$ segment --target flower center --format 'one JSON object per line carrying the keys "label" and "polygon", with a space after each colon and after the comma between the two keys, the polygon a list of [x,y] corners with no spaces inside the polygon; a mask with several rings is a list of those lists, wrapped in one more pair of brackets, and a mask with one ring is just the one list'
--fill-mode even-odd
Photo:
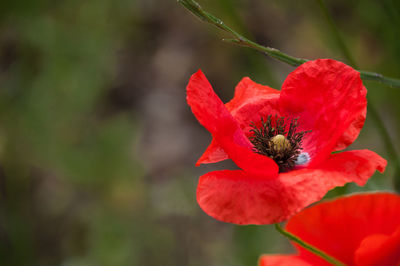
{"label": "flower center", "polygon": [[285,118],[276,116],[275,118],[275,122],[273,123],[271,114],[265,119],[261,118],[261,124],[259,127],[252,123],[251,124],[252,129],[250,130],[253,134],[249,139],[254,146],[255,152],[270,157],[278,164],[280,173],[293,169],[297,165],[307,163],[310,159],[307,153],[301,153],[302,148],[301,146],[304,135],[311,131],[306,131],[296,132],[298,118],[287,120],[291,122],[287,128],[285,125]]}

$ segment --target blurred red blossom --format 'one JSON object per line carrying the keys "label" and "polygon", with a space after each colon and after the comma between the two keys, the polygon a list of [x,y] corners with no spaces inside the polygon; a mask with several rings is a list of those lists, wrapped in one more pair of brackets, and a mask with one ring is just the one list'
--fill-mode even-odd
{"label": "blurred red blossom", "polygon": [[234,98],[225,105],[215,93],[201,70],[192,75],[187,86],[187,101],[197,119],[213,136],[212,142],[196,164],[213,163],[230,158],[242,170],[226,170],[209,172],[200,178],[197,190],[197,199],[200,206],[207,214],[221,221],[239,224],[269,224],[284,221],[310,204],[319,200],[331,189],[353,181],[362,186],[376,170],[383,172],[386,166],[386,161],[374,152],[367,150],[355,150],[332,154],[332,152],[344,149],[356,139],[364,123],[366,112],[366,90],[357,71],[338,61],[327,59],[321,59],[313,61],[308,61],[289,74],[280,91],[255,83],[246,77],[237,85]]}
{"label": "blurred red blossom", "polygon": [[[400,196],[394,194],[381,192],[375,193],[355,194],[319,204],[304,210],[291,218],[286,225],[286,230],[310,244],[347,265],[377,265],[394,266],[400,264]],[[294,255],[263,255],[259,262],[259,266],[308,265],[331,265],[302,247],[295,245],[298,253]]]}

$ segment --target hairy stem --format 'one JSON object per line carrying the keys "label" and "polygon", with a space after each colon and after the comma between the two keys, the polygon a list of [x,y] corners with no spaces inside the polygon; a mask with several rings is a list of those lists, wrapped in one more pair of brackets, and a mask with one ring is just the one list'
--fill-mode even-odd
{"label": "hairy stem", "polygon": [[[211,24],[224,31],[228,33],[234,37],[233,39],[225,39],[225,40],[236,44],[254,49],[266,55],[293,66],[298,66],[307,61],[307,59],[299,58],[294,57],[280,51],[280,50],[258,44],[248,39],[237,32],[225,24],[222,20],[207,12],[194,0],[177,0],[180,4],[190,11],[193,14],[202,20]],[[376,81],[389,86],[394,87],[400,88],[400,80],[386,77],[381,74],[372,72],[359,70],[361,77],[364,81],[369,80]]]}

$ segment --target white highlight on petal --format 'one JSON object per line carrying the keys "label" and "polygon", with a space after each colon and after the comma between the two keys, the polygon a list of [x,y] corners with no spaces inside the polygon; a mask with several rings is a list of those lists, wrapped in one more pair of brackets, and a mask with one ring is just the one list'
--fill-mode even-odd
{"label": "white highlight on petal", "polygon": [[298,165],[302,165],[307,164],[310,160],[311,159],[308,153],[306,152],[304,152],[300,154],[297,158],[295,164]]}

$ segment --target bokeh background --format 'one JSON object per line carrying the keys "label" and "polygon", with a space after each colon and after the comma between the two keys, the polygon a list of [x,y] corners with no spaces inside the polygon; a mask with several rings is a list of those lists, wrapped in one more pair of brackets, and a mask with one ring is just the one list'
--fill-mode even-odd
{"label": "bokeh background", "polygon": [[[64,266],[131,265],[255,265],[261,253],[289,252],[291,247],[288,241],[274,231],[272,226],[237,226],[216,221],[201,211],[196,202],[195,194],[198,177],[209,171],[233,166],[228,162],[195,168],[194,164],[211,139],[209,133],[196,122],[185,101],[185,87],[191,74],[201,67],[224,102],[232,98],[234,85],[245,75],[258,82],[278,88],[293,68],[248,49],[221,42],[227,35],[197,19],[174,0],[16,0],[0,2],[0,265],[60,265]],[[309,58],[333,58],[346,61],[318,1],[268,0],[198,0],[204,8],[223,19],[227,24],[250,38],[298,57]],[[326,0],[326,6],[360,69],[380,72],[388,76],[400,78],[400,2],[393,0]],[[368,94],[392,137],[394,149],[399,150],[400,89],[367,81]],[[364,190],[392,189],[397,174],[392,158],[385,174],[375,174],[364,188],[351,184],[330,192],[327,197]],[[369,148],[390,159],[375,122],[368,116],[364,129],[350,149]]]}

